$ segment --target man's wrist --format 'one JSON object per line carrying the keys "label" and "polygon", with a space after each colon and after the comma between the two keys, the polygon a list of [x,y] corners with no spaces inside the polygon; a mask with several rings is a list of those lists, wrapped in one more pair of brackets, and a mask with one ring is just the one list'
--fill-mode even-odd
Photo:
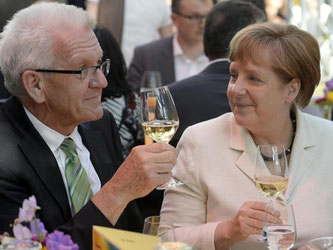
{"label": "man's wrist", "polygon": [[123,212],[127,205],[131,200],[128,196],[119,189],[111,184],[112,183],[106,183],[102,188],[93,198],[92,196],[92,201],[95,205],[108,219],[114,226]]}

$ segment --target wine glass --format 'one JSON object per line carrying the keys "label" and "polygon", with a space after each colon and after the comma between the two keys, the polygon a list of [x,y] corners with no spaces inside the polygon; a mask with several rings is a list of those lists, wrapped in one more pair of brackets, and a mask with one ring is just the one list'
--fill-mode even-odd
{"label": "wine glass", "polygon": [[[296,229],[295,218],[293,209],[292,205],[284,202],[274,200],[274,201],[270,202],[266,208],[265,218],[264,219],[264,226],[266,234],[267,240],[267,244],[271,250],[288,250],[293,247],[296,240]],[[271,215],[272,211],[279,212],[279,219],[280,219],[279,223],[273,223],[271,219]]]}
{"label": "wine glass", "polygon": [[146,234],[157,236],[158,232],[158,228],[160,224],[160,216],[152,216],[145,218],[144,222],[143,233]]}
{"label": "wine glass", "polygon": [[269,201],[275,200],[285,189],[287,187],[289,174],[288,169],[288,164],[284,146],[282,145],[278,145],[270,146],[262,145],[257,147],[257,151],[255,171],[255,184],[257,188],[261,194],[268,198]]}
{"label": "wine glass", "polygon": [[[179,120],[175,105],[171,95],[169,91],[168,87],[164,86],[165,87],[156,88],[144,91],[141,92],[140,97],[141,102],[142,124],[144,131],[150,138],[156,142],[166,142],[168,143],[176,132],[179,124]],[[183,185],[184,183],[178,180],[173,177],[171,171],[171,176],[170,180],[166,183],[162,185],[157,186],[157,189],[162,190],[170,187],[174,188],[179,185]]]}
{"label": "wine glass", "polygon": [[324,237],[312,239],[313,240],[309,241],[307,245],[306,246],[308,250],[333,250],[333,236],[331,237]]}
{"label": "wine glass", "polygon": [[[269,203],[275,200],[287,187],[289,174],[288,169],[288,164],[284,146],[282,145],[258,145],[257,150],[256,161],[254,178],[256,187],[262,195],[266,197],[269,201]],[[262,241],[266,242],[265,232],[265,228],[263,228]]]}
{"label": "wine glass", "polygon": [[154,250],[197,250],[198,248],[197,244],[192,245],[179,241],[176,237],[174,224],[170,228],[170,233],[168,238],[167,239],[162,236],[162,242],[155,246]]}
{"label": "wine glass", "polygon": [[159,71],[144,71],[144,72],[141,79],[141,85],[140,92],[148,90],[153,88],[157,88],[162,86],[161,76]]}

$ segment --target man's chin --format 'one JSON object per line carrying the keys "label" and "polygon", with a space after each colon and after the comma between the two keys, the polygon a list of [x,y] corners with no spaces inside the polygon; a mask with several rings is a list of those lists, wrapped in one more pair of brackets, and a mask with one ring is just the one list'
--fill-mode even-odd
{"label": "man's chin", "polygon": [[93,111],[89,111],[89,113],[86,117],[85,121],[83,122],[89,122],[98,120],[102,118],[104,113],[103,109],[101,107]]}

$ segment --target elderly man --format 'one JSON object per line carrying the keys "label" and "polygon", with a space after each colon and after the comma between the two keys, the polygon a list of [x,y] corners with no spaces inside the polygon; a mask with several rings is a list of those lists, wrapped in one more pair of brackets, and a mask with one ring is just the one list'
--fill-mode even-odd
{"label": "elderly man", "polygon": [[141,80],[144,71],[158,71],[161,73],[162,83],[164,85],[180,80],[198,73],[208,64],[208,60],[203,51],[203,33],[205,22],[205,18],[207,14],[213,6],[212,0],[172,0],[172,18],[174,26],[177,28],[177,33],[173,36],[165,38],[137,47],[134,52],[134,56],[128,72],[128,79],[129,83],[135,91],[139,92]]}
{"label": "elderly man", "polygon": [[38,216],[44,223],[48,231],[58,229],[71,234],[73,241],[79,244],[80,249],[91,249],[92,224],[134,230],[140,228],[140,217],[132,200],[146,195],[158,185],[166,182],[175,160],[174,148],[166,144],[154,144],[134,148],[127,159],[123,162],[119,137],[112,114],[103,111],[100,104],[102,90],[107,84],[105,77],[109,69],[109,61],[101,62],[102,51],[93,32],[94,24],[85,11],[76,7],[57,3],[43,3],[20,10],[6,26],[0,40],[0,66],[5,78],[5,86],[14,95],[3,104],[0,110],[0,196],[0,233],[11,230],[9,226],[18,215],[18,211],[24,199],[34,194],[39,206]]}

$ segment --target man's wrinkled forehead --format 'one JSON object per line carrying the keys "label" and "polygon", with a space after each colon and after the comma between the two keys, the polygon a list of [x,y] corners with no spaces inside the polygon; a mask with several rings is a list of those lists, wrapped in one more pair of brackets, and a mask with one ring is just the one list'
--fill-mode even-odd
{"label": "man's wrinkled forehead", "polygon": [[78,61],[88,60],[84,57],[89,56],[93,61],[95,57],[99,59],[102,58],[103,52],[99,43],[94,33],[91,29],[87,29],[74,31],[66,29],[64,30],[59,30],[56,35],[55,49],[57,54],[62,55],[62,58],[66,60],[71,59],[72,62],[77,63],[81,63]]}

